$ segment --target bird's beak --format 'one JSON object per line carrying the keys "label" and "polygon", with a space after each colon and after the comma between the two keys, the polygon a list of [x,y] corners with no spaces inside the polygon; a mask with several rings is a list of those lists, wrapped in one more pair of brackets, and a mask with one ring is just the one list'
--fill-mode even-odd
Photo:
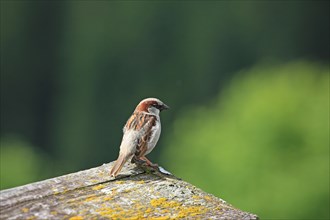
{"label": "bird's beak", "polygon": [[170,107],[163,103],[162,107],[161,105],[161,110],[166,110],[170,108]]}

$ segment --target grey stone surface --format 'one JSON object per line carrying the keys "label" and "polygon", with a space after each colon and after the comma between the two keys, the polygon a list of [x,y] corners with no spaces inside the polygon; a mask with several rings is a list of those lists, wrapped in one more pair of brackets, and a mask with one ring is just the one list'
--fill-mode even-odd
{"label": "grey stone surface", "polygon": [[121,175],[115,178],[109,176],[109,171],[113,163],[109,163],[98,167],[18,187],[0,191],[0,219],[67,219],[71,220],[92,219],[212,219],[257,219],[256,215],[245,212],[235,208],[223,200],[205,192],[198,188],[171,175],[139,168],[132,164],[127,163],[121,172]]}

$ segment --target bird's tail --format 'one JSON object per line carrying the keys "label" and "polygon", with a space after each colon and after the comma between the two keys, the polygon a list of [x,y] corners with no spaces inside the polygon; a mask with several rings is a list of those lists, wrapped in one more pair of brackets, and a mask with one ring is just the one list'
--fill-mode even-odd
{"label": "bird's tail", "polygon": [[129,158],[129,155],[126,155],[120,154],[113,167],[110,172],[110,175],[114,177],[116,177],[121,170],[123,166]]}

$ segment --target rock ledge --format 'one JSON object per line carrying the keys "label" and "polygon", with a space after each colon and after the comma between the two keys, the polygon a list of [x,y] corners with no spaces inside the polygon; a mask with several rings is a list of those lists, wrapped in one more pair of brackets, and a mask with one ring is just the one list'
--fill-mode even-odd
{"label": "rock ledge", "polygon": [[198,188],[173,176],[157,172],[150,172],[137,167],[133,164],[129,164],[125,165],[120,175],[115,179],[109,176],[109,171],[113,164],[112,162],[98,167],[26,185],[18,187],[0,191],[0,219],[66,219],[71,220],[94,219],[193,219],[259,219],[256,215],[244,212],[234,207],[223,200],[205,192]]}

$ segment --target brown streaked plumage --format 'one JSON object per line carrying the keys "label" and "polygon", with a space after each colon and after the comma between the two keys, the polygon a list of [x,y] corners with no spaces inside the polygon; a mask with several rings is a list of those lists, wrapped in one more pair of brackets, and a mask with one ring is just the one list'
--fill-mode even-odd
{"label": "brown streaked plumage", "polygon": [[149,165],[153,165],[145,156],[150,153],[157,143],[160,135],[161,129],[159,114],[159,112],[166,109],[170,108],[158,99],[154,98],[148,98],[141,101],[137,106],[135,110],[125,125],[123,131],[124,133],[122,141],[118,158],[110,172],[110,176],[117,176],[123,166],[129,159],[133,157],[138,160],[143,160]]}

